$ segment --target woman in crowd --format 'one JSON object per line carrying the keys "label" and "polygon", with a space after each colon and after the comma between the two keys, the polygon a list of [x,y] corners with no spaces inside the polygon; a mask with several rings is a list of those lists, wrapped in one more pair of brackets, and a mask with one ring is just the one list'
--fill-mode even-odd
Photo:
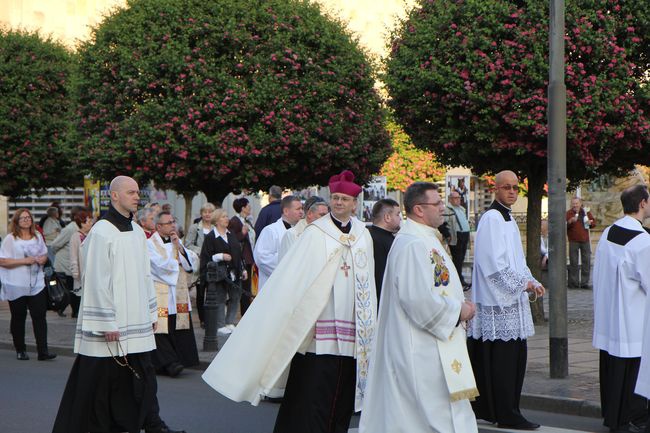
{"label": "woman in crowd", "polygon": [[[228,229],[234,234],[241,244],[244,265],[248,275],[252,275],[252,267],[254,263],[253,250],[255,239],[255,234],[254,227],[252,223],[252,215],[251,204],[247,198],[244,197],[234,200],[233,207],[237,214],[231,218]],[[252,300],[251,285],[251,279],[247,278],[242,284],[242,295],[240,301],[241,315],[244,315]]]}
{"label": "woman in crowd", "polygon": [[46,315],[48,298],[44,279],[43,266],[47,260],[47,250],[43,237],[36,232],[32,214],[28,209],[22,208],[16,211],[11,222],[11,231],[4,240],[0,248],[0,278],[2,285],[0,292],[0,300],[8,300],[11,314],[10,327],[18,360],[28,360],[25,342],[25,324],[28,308],[32,321],[38,355],[38,360],[50,360],[57,356],[48,352]]}
{"label": "woman in crowd", "polygon": [[[61,232],[62,228],[59,211],[56,207],[49,207],[46,212],[47,212],[47,218],[45,218],[42,228],[46,244],[49,246],[51,243],[58,235]],[[53,255],[51,258],[53,259]]]}
{"label": "woman in crowd", "polygon": [[[200,255],[205,236],[213,230],[212,219],[212,215],[216,208],[212,203],[206,202],[208,203],[203,204],[200,210],[200,220],[189,227],[188,232],[184,239],[184,246],[193,251],[198,255]],[[196,286],[197,290],[196,303],[201,327],[204,328],[204,312],[203,307],[205,292],[205,288],[200,278]]]}
{"label": "woman in crowd", "polygon": [[203,285],[207,286],[206,279],[207,266],[209,262],[216,262],[221,266],[225,267],[225,279],[212,284],[216,284],[217,304],[217,326],[219,334],[229,334],[234,330],[241,294],[241,281],[246,280],[248,276],[243,264],[241,244],[234,235],[228,230],[229,220],[227,212],[221,208],[213,211],[212,224],[216,227],[205,236],[200,256],[200,273]]}
{"label": "woman in crowd", "polygon": [[82,244],[89,232],[93,224],[93,220],[91,214],[86,210],[81,210],[74,216],[73,223],[78,229],[72,235],[70,241],[70,266],[73,282],[70,302],[73,310],[73,317],[77,317],[79,309],[81,292],[82,288],[81,273],[83,266],[80,249]]}

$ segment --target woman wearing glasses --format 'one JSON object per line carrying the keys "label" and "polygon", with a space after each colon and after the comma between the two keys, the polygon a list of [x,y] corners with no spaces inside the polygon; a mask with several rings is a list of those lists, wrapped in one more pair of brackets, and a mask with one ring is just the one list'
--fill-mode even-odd
{"label": "woman wearing glasses", "polygon": [[28,209],[22,208],[16,211],[11,222],[11,233],[7,235],[0,248],[0,278],[2,285],[0,292],[0,300],[8,300],[11,314],[10,327],[18,360],[28,360],[25,342],[25,324],[28,308],[31,316],[38,354],[38,360],[50,360],[57,356],[48,352],[46,315],[47,307],[47,294],[44,281],[43,266],[47,260],[47,249],[43,237],[36,231],[32,215]]}

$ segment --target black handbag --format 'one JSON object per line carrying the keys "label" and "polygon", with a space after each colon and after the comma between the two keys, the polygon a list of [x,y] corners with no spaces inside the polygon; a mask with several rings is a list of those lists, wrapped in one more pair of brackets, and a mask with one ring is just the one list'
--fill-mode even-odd
{"label": "black handbag", "polygon": [[228,279],[228,275],[227,266],[225,262],[209,262],[206,267],[206,283],[217,283]]}
{"label": "black handbag", "polygon": [[58,311],[66,307],[69,303],[67,290],[65,288],[65,284],[62,282],[54,271],[54,270],[49,259],[44,268],[45,283],[48,296],[48,310]]}

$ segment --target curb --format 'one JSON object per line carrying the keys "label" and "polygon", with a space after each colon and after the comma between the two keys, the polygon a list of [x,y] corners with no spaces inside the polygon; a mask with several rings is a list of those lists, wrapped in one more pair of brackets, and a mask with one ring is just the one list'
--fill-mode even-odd
{"label": "curb", "polygon": [[[525,409],[585,417],[594,418],[602,418],[600,405],[591,401],[580,399],[533,394],[522,394],[521,399],[521,407]],[[73,351],[73,347],[57,346],[49,346],[56,355],[72,357],[76,356]],[[211,361],[200,360],[198,365],[188,369],[203,371],[207,369]],[[0,342],[0,349],[10,350],[14,350],[13,344],[9,342]],[[28,351],[35,352],[37,348],[32,344],[27,344]]]}
{"label": "curb", "polygon": [[563,397],[554,397],[545,395],[529,394],[522,394],[521,399],[521,407],[525,409],[570,415],[593,418],[602,418],[601,409],[600,405],[591,401],[579,399]]}

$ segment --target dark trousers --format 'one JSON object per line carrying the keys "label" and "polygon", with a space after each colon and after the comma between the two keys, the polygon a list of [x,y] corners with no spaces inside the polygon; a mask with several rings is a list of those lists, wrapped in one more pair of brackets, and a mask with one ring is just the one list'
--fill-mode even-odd
{"label": "dark trousers", "polygon": [[241,281],[242,287],[242,294],[240,300],[240,311],[242,317],[250,305],[252,301],[252,284],[251,286],[252,278],[252,265],[244,265],[248,275],[248,279]]}
{"label": "dark trousers", "polygon": [[204,312],[205,290],[205,284],[199,279],[196,286],[196,308],[200,322],[203,323],[205,322]]}
{"label": "dark trousers", "polygon": [[[581,242],[569,241],[569,257],[570,261],[568,277],[569,277],[569,287],[580,287],[580,285],[585,286],[589,284],[591,252],[590,242]],[[579,257],[580,255],[581,265],[578,265]]]}
{"label": "dark trousers", "polygon": [[604,419],[604,425],[613,429],[623,426],[631,422],[638,424],[644,423],[648,418],[648,400],[634,393],[641,358],[621,358],[613,356],[601,349],[599,361],[600,394],[602,415]]}
{"label": "dark trousers", "polygon": [[296,354],[291,362],[290,371],[283,401],[280,407],[273,433],[347,433],[354,408],[356,381],[356,359],[349,357],[308,353],[304,355]]}
{"label": "dark trousers", "polygon": [[506,341],[497,340],[493,341],[485,341],[468,338],[468,349],[480,396],[471,404],[477,419],[505,425],[515,425],[526,421],[520,411],[520,399],[525,373],[527,357],[527,341],[521,339]]}
{"label": "dark trousers", "polygon": [[45,288],[40,292],[33,296],[24,296],[9,302],[11,316],[10,323],[10,329],[12,336],[15,349],[18,352],[26,351],[25,336],[25,325],[28,308],[32,320],[33,330],[36,342],[38,354],[48,354],[46,314],[48,298],[47,297],[47,289]]}
{"label": "dark trousers", "polygon": [[198,352],[190,315],[190,329],[176,330],[176,313],[168,316],[168,334],[155,334],[156,348],[151,354],[152,363],[157,371],[161,371],[173,364],[180,363],[185,367],[189,367],[199,364]]}
{"label": "dark trousers", "polygon": [[456,245],[451,245],[449,246],[452,258],[452,261],[458,273],[461,282],[464,286],[466,283],[464,279],[462,271],[466,253],[469,244],[470,234],[469,232],[456,232],[457,238]]}
{"label": "dark trousers", "polygon": [[234,325],[240,305],[240,300],[242,293],[241,281],[232,282],[226,281],[215,284],[216,290],[216,315],[217,329],[224,327],[226,325]]}

